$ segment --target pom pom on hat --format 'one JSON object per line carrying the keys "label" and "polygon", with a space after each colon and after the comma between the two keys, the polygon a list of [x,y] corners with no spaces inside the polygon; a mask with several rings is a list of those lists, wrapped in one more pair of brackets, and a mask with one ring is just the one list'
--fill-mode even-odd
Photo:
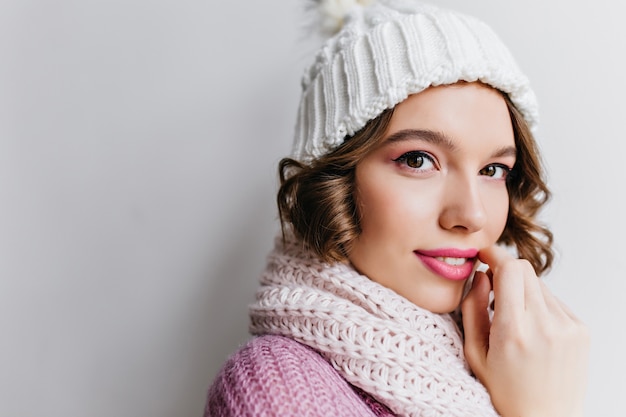
{"label": "pom pom on hat", "polygon": [[309,162],[337,148],[347,136],[351,136],[387,109],[392,108],[412,94],[418,93],[431,86],[479,81],[506,93],[534,131],[538,121],[537,101],[526,76],[522,73],[510,52],[488,25],[471,16],[412,0],[317,0],[321,30],[335,33],[327,39],[302,77],[302,93],[298,111],[292,153],[293,157],[304,162]]}
{"label": "pom pom on hat", "polygon": [[316,0],[317,8],[320,18],[319,24],[321,32],[331,36],[338,32],[344,24],[344,20],[351,10],[360,6],[367,6],[375,0]]}

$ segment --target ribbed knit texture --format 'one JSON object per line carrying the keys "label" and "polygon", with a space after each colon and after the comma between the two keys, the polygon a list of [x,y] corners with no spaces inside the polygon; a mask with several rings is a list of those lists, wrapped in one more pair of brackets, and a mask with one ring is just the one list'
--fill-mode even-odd
{"label": "ribbed knit texture", "polygon": [[332,150],[342,143],[346,135],[352,135],[385,110],[393,107],[409,96],[432,86],[455,83],[459,81],[480,81],[507,93],[533,130],[538,121],[537,102],[526,76],[521,72],[511,54],[495,33],[484,23],[470,16],[410,0],[378,0],[365,7],[355,5],[348,14],[340,31],[323,45],[302,78],[302,93],[297,118],[292,156],[305,161],[315,159]]}
{"label": "ribbed knit texture", "polygon": [[390,417],[394,416],[387,408],[362,391],[354,388],[345,381],[320,354],[294,340],[278,336],[264,336],[254,338],[230,357],[219,372],[209,390],[204,417]]}
{"label": "ribbed knit texture", "polygon": [[399,295],[359,274],[347,264],[329,265],[321,262],[313,253],[303,250],[302,243],[289,238],[284,246],[279,237],[274,251],[270,254],[267,268],[261,279],[261,286],[257,293],[257,301],[250,307],[251,325],[250,329],[253,334],[274,334],[287,336],[320,352],[347,381],[367,392],[399,416],[497,416],[486,390],[471,374],[464,357],[461,334],[453,318],[449,314],[439,315],[420,308]]}

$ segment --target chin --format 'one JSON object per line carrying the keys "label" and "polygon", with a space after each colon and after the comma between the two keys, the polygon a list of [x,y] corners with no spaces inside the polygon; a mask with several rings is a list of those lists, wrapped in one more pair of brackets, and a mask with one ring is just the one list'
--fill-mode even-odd
{"label": "chin", "polygon": [[462,294],[460,294],[453,296],[448,295],[446,296],[433,296],[426,300],[421,299],[409,300],[416,305],[437,314],[445,314],[450,313],[456,310],[459,306],[461,302]]}
{"label": "chin", "polygon": [[458,307],[459,305],[458,303],[453,306],[444,306],[446,307],[427,309],[430,311],[437,314],[446,314],[454,312]]}

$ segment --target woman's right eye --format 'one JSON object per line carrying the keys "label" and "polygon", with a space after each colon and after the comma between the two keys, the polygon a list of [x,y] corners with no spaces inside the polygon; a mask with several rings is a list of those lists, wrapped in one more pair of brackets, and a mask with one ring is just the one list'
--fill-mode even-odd
{"label": "woman's right eye", "polygon": [[403,164],[412,169],[426,171],[431,169],[435,166],[433,158],[428,154],[424,152],[420,151],[413,151],[405,153],[393,161]]}

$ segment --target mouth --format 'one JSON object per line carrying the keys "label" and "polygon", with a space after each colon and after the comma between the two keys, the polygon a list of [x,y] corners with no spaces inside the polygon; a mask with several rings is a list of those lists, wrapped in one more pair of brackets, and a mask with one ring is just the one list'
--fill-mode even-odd
{"label": "mouth", "polygon": [[446,279],[456,281],[465,280],[470,277],[473,271],[477,255],[477,250],[471,249],[467,250],[457,249],[436,249],[438,250],[420,251],[414,252],[420,261],[432,272]]}
{"label": "mouth", "polygon": [[460,266],[464,264],[468,261],[468,258],[445,257],[435,257],[436,261],[444,262],[449,265],[456,266]]}

